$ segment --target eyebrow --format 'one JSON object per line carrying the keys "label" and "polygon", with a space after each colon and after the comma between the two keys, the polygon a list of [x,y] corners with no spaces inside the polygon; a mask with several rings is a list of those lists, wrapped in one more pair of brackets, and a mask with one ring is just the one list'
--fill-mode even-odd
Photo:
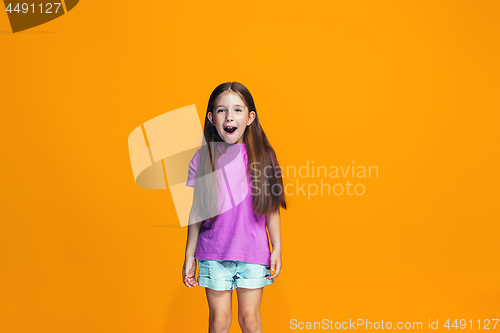
{"label": "eyebrow", "polygon": [[[220,105],[216,106],[216,108],[221,107],[226,107],[223,105]],[[234,106],[245,107],[241,105],[240,105],[236,105]]]}

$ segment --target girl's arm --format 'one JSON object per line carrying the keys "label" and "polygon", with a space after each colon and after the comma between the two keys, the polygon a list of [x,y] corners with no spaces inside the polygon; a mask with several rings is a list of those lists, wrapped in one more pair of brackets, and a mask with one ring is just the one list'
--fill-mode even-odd
{"label": "girl's arm", "polygon": [[281,256],[281,243],[280,220],[280,213],[279,209],[275,212],[270,214],[266,214],[266,223],[269,233],[271,240],[273,250],[271,255],[270,262],[270,269],[272,275],[266,278],[270,280],[275,278],[279,276],[282,267]]}
{"label": "girl's arm", "polygon": [[194,203],[190,212],[188,224],[187,240],[186,244],[185,259],[182,272],[183,280],[185,285],[190,288],[199,285],[195,278],[196,268],[196,259],[194,258],[201,226],[202,222],[195,222],[200,220],[198,215],[196,211]]}
{"label": "girl's arm", "polygon": [[202,223],[200,222],[194,222],[196,221],[200,221],[199,216],[196,212],[194,201],[190,212],[188,224],[187,241],[186,243],[185,258],[194,258],[198,240],[200,230]]}
{"label": "girl's arm", "polygon": [[273,252],[276,251],[281,251],[281,242],[280,219],[280,211],[279,208],[276,212],[268,214],[266,214],[266,223],[269,233],[273,250]]}

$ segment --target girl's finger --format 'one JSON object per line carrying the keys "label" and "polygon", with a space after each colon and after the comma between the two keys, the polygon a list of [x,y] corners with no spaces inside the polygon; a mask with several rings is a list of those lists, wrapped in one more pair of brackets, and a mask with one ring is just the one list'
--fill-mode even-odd
{"label": "girl's finger", "polygon": [[276,263],[278,262],[273,262],[271,265],[271,266],[270,270],[273,271],[277,270],[276,269]]}
{"label": "girl's finger", "polygon": [[268,279],[273,279],[277,276],[277,272],[275,272],[275,273],[268,277]]}
{"label": "girl's finger", "polygon": [[278,268],[275,270],[274,274],[273,274],[269,277],[267,278],[269,279],[273,279],[279,276],[281,267],[280,268],[278,264]]}
{"label": "girl's finger", "polygon": [[275,262],[272,262],[270,270],[271,272],[271,276],[267,277],[269,279],[273,279],[276,274],[276,269],[277,261],[273,261]]}
{"label": "girl's finger", "polygon": [[189,280],[190,285],[192,286],[196,286],[196,280],[195,282],[194,278],[191,277]]}
{"label": "girl's finger", "polygon": [[184,282],[185,280],[185,285],[189,288],[191,288],[191,286],[189,282],[189,277],[185,276]]}

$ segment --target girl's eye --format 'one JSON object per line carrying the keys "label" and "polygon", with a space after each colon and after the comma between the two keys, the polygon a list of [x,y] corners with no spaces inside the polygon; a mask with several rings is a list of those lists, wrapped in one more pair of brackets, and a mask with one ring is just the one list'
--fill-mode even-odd
{"label": "girl's eye", "polygon": [[[218,108],[217,113],[226,111],[223,109],[219,109]],[[242,112],[242,109],[238,109],[240,108],[236,109],[235,110],[235,111]]]}

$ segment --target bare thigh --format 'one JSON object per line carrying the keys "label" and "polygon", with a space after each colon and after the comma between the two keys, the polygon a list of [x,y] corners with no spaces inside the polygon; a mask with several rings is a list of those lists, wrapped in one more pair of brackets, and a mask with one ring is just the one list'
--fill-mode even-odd
{"label": "bare thigh", "polygon": [[251,289],[241,288],[237,288],[238,304],[238,319],[243,332],[262,332],[262,328],[260,312],[260,308],[263,291],[263,288]]}
{"label": "bare thigh", "polygon": [[205,288],[210,311],[209,318],[209,332],[228,332],[231,323],[232,317],[232,290],[223,291],[219,291],[213,290],[209,288]]}

